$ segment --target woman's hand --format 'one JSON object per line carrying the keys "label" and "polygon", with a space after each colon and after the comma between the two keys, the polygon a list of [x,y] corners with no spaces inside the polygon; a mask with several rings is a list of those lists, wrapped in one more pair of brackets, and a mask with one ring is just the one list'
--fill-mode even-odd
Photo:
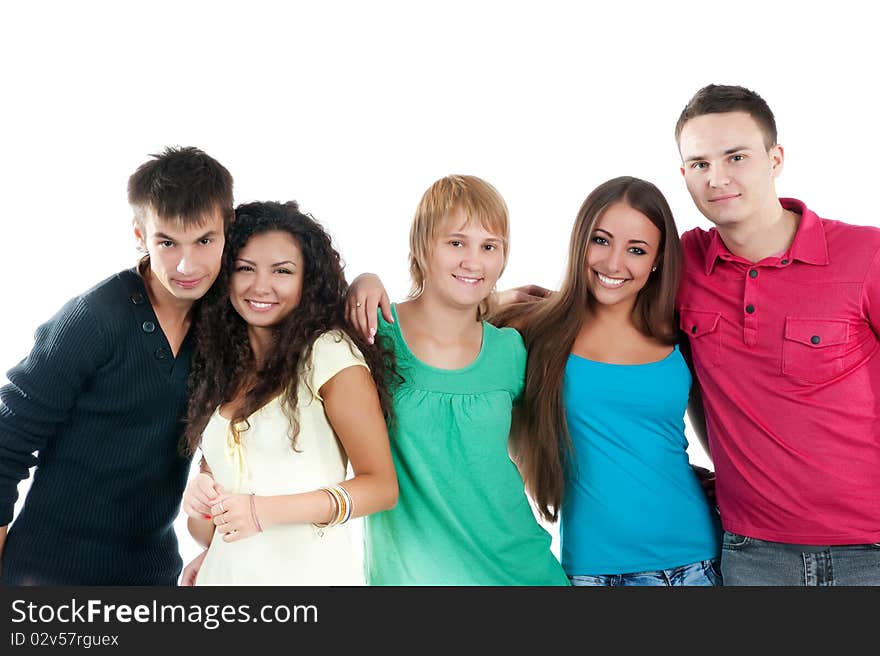
{"label": "woman's hand", "polygon": [[346,302],[346,315],[352,327],[358,331],[370,344],[374,344],[374,339],[377,329],[377,309],[381,307],[382,315],[388,323],[393,323],[390,301],[384,286],[378,276],[369,272],[356,277],[349,287]]}
{"label": "woman's hand", "polygon": [[211,507],[223,492],[222,486],[216,483],[210,473],[203,471],[189,481],[184,492],[182,504],[183,511],[190,517],[197,519],[212,519]]}
{"label": "woman's hand", "polygon": [[515,303],[526,302],[531,302],[548,298],[554,293],[553,291],[537,285],[526,285],[496,292],[493,300],[499,306],[504,306]]}
{"label": "woman's hand", "polygon": [[210,512],[217,531],[225,542],[233,542],[251,537],[262,531],[257,514],[259,497],[252,498],[251,494],[223,494],[210,508]]}

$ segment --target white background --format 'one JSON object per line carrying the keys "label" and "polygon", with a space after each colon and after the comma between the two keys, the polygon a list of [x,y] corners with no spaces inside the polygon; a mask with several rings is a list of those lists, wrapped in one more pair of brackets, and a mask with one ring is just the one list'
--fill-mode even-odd
{"label": "white background", "polygon": [[[759,92],[775,111],[787,160],[777,191],[805,200],[821,216],[880,226],[872,196],[877,184],[877,27],[860,2],[617,2],[425,2],[229,2],[31,2],[5,6],[0,15],[0,305],[0,366],[3,372],[27,354],[35,328],[71,297],[137,260],[125,192],[127,177],[149,155],[168,145],[197,145],[226,165],[234,175],[236,201],[296,199],[329,229],[346,261],[349,278],[366,269],[380,273],[395,300],[407,292],[407,232],[412,213],[425,187],[448,173],[472,173],[493,182],[508,202],[512,223],[512,254],[500,288],[533,282],[554,288],[562,275],[571,223],[584,196],[600,182],[622,174],[653,180],[668,197],[681,230],[709,225],[692,206],[681,179],[672,128],[683,106],[696,89],[711,82],[745,85]],[[186,560],[198,551],[180,521],[181,550]],[[692,461],[707,464],[692,438]]]}

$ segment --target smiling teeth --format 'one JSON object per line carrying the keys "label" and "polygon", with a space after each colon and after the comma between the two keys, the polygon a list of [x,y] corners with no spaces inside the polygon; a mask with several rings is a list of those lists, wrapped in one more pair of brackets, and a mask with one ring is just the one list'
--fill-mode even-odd
{"label": "smiling teeth", "polygon": [[464,282],[472,284],[478,283],[480,279],[478,278],[471,278],[460,276],[453,276],[457,279]]}
{"label": "smiling teeth", "polygon": [[269,303],[264,303],[252,301],[248,301],[254,308],[259,309],[268,309],[273,304]]}
{"label": "smiling teeth", "polygon": [[625,281],[625,279],[620,279],[610,278],[601,274],[597,272],[597,276],[602,283],[607,285],[618,286],[622,285]]}

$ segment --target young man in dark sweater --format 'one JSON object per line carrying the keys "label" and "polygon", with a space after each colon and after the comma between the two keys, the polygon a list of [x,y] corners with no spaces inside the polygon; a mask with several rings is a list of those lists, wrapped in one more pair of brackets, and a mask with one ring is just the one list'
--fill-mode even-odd
{"label": "young man in dark sweater", "polygon": [[[196,148],[170,148],[141,165],[128,181],[128,195],[134,214],[134,234],[145,255],[137,267],[117,273],[66,303],[54,317],[38,328],[32,353],[7,373],[9,383],[0,389],[0,545],[3,583],[10,585],[175,585],[182,566],[173,525],[188,475],[189,461],[177,450],[186,406],[186,385],[191,349],[190,329],[199,300],[209,289],[220,271],[225,228],[232,215],[232,177],[221,164]],[[18,485],[34,464],[37,468],[23,508],[10,527]]]}

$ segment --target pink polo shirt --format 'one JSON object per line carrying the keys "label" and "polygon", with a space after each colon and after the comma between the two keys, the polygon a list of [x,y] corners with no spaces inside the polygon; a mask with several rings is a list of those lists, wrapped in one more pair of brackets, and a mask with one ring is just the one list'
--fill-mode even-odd
{"label": "pink polo shirt", "polygon": [[681,329],[689,336],[697,377],[702,388],[711,454],[717,474],[716,493],[725,530],[775,542],[819,545],[880,543],[880,266],[880,230],[822,219],[795,199],[780,199],[783,206],[803,216],[793,243],[786,253],[753,263],[731,254],[715,230],[693,229],[682,236],[685,259],[678,304]]}

